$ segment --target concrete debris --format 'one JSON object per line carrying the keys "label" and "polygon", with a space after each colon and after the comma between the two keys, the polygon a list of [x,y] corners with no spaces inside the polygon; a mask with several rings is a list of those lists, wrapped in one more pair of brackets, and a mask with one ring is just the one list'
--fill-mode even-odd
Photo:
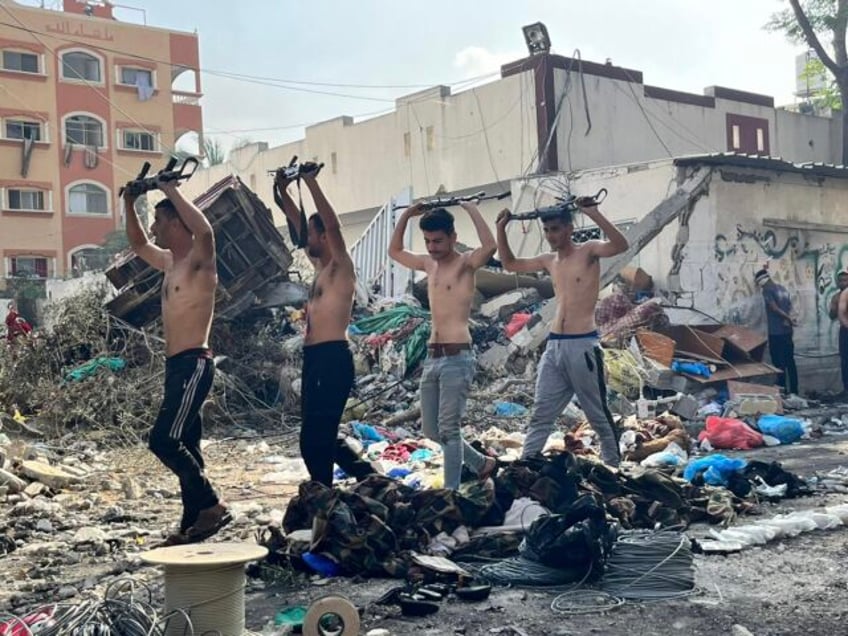
{"label": "concrete debris", "polygon": [[20,470],[22,474],[34,480],[37,480],[53,489],[60,490],[72,484],[80,481],[81,475],[72,474],[64,469],[46,463],[41,461],[31,460],[22,462]]}
{"label": "concrete debris", "polygon": [[8,493],[18,493],[24,490],[27,485],[26,482],[13,474],[1,468],[0,469],[0,488],[4,488]]}
{"label": "concrete debris", "polygon": [[136,479],[131,476],[124,476],[121,481],[121,487],[123,491],[125,499],[131,501],[136,500],[141,498],[143,494],[142,490]]}
{"label": "concrete debris", "polygon": [[495,297],[487,301],[481,305],[479,312],[484,318],[490,319],[497,319],[501,321],[506,321],[516,312],[522,309],[533,306],[541,301],[541,296],[536,289],[528,288],[517,289]]}
{"label": "concrete debris", "polygon": [[84,527],[78,529],[74,535],[72,540],[75,545],[82,544],[97,544],[104,543],[108,537],[107,533],[101,529],[96,527]]}

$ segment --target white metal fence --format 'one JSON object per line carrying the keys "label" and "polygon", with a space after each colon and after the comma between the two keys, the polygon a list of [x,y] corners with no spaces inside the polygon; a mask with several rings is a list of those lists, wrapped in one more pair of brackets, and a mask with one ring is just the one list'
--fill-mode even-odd
{"label": "white metal fence", "polygon": [[[402,212],[393,210],[394,206],[410,205],[412,192],[409,186],[390,199],[377,213],[359,239],[350,247],[350,252],[360,284],[366,286],[369,290],[385,297],[394,297],[402,295],[407,291],[411,280],[412,272],[389,258],[388,249],[395,224],[395,219]],[[404,239],[404,244],[407,249],[411,248],[411,231],[408,227]]]}

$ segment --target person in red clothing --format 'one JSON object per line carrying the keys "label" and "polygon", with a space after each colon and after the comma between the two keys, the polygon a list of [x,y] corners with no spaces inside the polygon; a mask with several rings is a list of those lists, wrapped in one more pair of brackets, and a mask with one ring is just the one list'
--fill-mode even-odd
{"label": "person in red clothing", "polygon": [[8,312],[5,321],[7,332],[6,336],[9,343],[13,343],[19,336],[28,336],[32,331],[32,327],[17,311],[16,301],[12,300],[8,305]]}

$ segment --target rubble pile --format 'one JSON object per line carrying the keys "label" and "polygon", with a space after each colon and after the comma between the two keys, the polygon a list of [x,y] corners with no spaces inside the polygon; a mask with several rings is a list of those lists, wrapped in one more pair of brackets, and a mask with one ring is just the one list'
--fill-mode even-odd
{"label": "rubble pile", "polygon": [[[57,438],[72,430],[93,438],[109,439],[111,444],[135,444],[149,428],[162,400],[164,365],[164,347],[155,324],[140,330],[107,313],[103,305],[104,287],[95,287],[50,305],[44,328],[11,347],[0,347],[0,407],[7,432],[27,432]],[[269,312],[252,312],[228,322],[215,322],[211,343],[220,369],[204,413],[208,423],[259,429],[280,425],[280,412],[287,405],[296,410],[297,400],[281,390],[280,371],[288,357],[281,340],[294,331],[285,312],[277,319]]]}

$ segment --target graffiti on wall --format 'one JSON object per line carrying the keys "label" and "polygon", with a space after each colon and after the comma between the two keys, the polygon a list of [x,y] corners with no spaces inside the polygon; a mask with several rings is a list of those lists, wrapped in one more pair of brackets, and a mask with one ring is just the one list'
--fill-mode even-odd
{"label": "graffiti on wall", "polygon": [[829,318],[828,311],[831,300],[837,291],[835,277],[837,272],[848,265],[848,243],[832,243],[832,235],[804,231],[763,228],[748,228],[739,223],[734,238],[721,234],[715,235],[714,252],[718,280],[717,291],[717,304],[723,313],[722,319],[736,324],[761,323],[764,318],[760,293],[753,280],[753,273],[767,263],[773,279],[789,290],[799,321],[799,333],[811,349],[827,352],[835,350],[838,325]]}

